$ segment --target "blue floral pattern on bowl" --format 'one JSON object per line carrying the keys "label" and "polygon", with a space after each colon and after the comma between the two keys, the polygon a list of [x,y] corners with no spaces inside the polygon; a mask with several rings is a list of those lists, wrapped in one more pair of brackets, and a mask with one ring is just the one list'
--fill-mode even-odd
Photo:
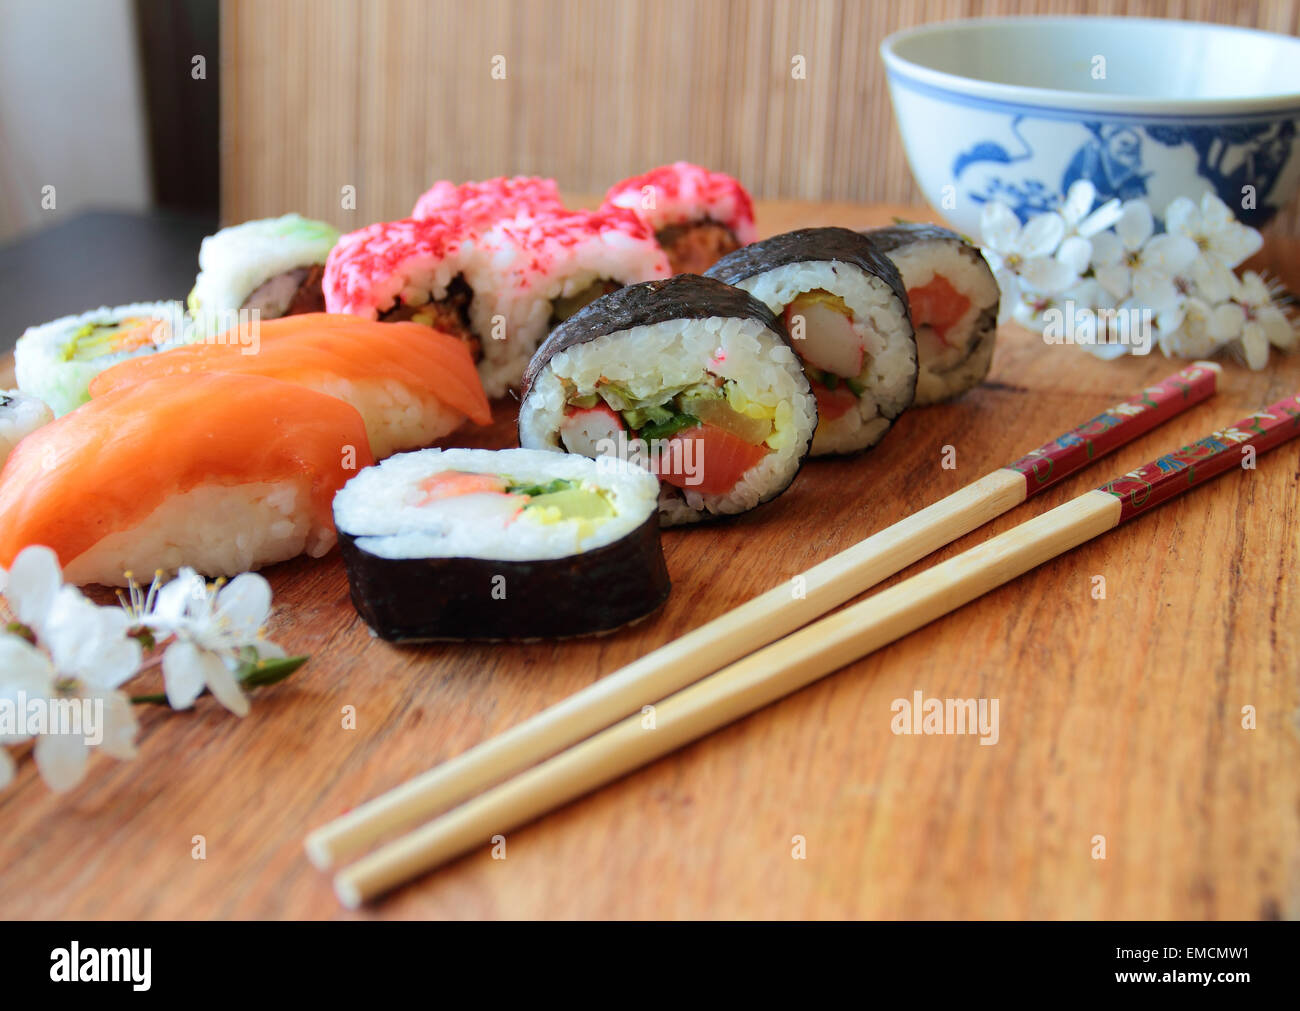
{"label": "blue floral pattern on bowl", "polygon": [[1215,192],[1243,223],[1259,228],[1270,221],[1295,192],[1300,179],[1300,110],[1249,116],[1145,116],[1129,113],[1103,113],[1021,105],[960,94],[890,71],[889,81],[900,124],[928,124],[932,128],[904,130],[904,140],[912,170],[926,196],[957,228],[976,235],[982,204],[995,199],[1008,204],[1022,220],[1059,206],[1072,183],[1085,178],[1095,186],[1099,200],[1144,198],[1158,213],[1179,195],[1197,199],[1206,192]]}

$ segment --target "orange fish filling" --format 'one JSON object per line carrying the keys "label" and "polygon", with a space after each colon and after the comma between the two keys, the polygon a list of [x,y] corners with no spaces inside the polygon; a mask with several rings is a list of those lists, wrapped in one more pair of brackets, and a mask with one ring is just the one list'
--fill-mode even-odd
{"label": "orange fish filling", "polygon": [[942,343],[948,344],[946,337],[949,329],[959,321],[971,305],[970,299],[958,291],[944,276],[937,275],[925,285],[907,291],[914,328],[929,326]]}

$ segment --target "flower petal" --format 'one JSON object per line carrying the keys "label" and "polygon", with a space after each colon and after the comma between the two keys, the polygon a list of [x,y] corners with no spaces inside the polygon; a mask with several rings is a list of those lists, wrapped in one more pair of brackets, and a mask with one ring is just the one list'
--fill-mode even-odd
{"label": "flower petal", "polygon": [[1056,250],[1066,233],[1065,220],[1056,212],[1047,212],[1034,217],[1026,224],[1019,237],[1019,251],[1025,259],[1044,257],[1048,256]]}
{"label": "flower petal", "polygon": [[1222,200],[1212,191],[1207,191],[1202,197],[1200,208],[1200,216],[1201,230],[1207,234],[1212,234],[1236,223],[1234,214]]}
{"label": "flower petal", "polygon": [[1132,272],[1128,267],[1121,264],[1095,267],[1094,275],[1101,286],[1117,301],[1126,298],[1132,290]]}
{"label": "flower petal", "polygon": [[1148,308],[1157,313],[1171,308],[1177,303],[1179,296],[1176,288],[1168,276],[1158,271],[1144,268],[1134,272],[1132,281],[1133,285],[1133,298],[1138,305]]}
{"label": "flower petal", "polygon": [[1248,367],[1254,371],[1259,371],[1265,368],[1268,362],[1270,345],[1262,327],[1255,320],[1245,324],[1240,340],[1242,352]]}
{"label": "flower petal", "polygon": [[39,735],[34,748],[34,756],[41,775],[52,791],[61,792],[74,788],[84,777],[87,765],[88,747],[83,736],[77,734]]}
{"label": "flower petal", "polygon": [[990,201],[985,204],[981,214],[980,230],[984,245],[997,252],[1005,255],[1016,251],[1021,230],[1020,220],[1007,205],[998,201]]}
{"label": "flower petal", "polygon": [[1108,266],[1119,264],[1123,256],[1124,251],[1123,244],[1112,231],[1102,231],[1091,238],[1092,255],[1091,262],[1094,266]]}
{"label": "flower petal", "polygon": [[1091,209],[1096,198],[1096,190],[1094,185],[1090,180],[1080,179],[1071,185],[1063,201],[1062,214],[1068,225],[1075,225],[1084,220]]}
{"label": "flower petal", "polygon": [[1260,233],[1245,226],[1234,223],[1228,227],[1211,235],[1209,239],[1209,252],[1219,259],[1229,268],[1235,268],[1261,248],[1263,243]]}
{"label": "flower petal", "polygon": [[207,596],[206,582],[191,568],[181,568],[177,576],[159,589],[147,623],[149,627],[161,630],[173,631],[184,622],[197,603],[201,603]]}
{"label": "flower petal", "polygon": [[1122,215],[1122,202],[1118,199],[1112,199],[1101,206],[1076,226],[1076,231],[1080,236],[1091,237],[1096,234],[1109,229],[1116,224]]}
{"label": "flower petal", "polygon": [[1068,236],[1061,244],[1056,255],[1057,259],[1067,264],[1078,274],[1082,274],[1089,266],[1092,256],[1092,247],[1089,240],[1076,236]]}
{"label": "flower petal", "polygon": [[206,665],[208,687],[214,697],[229,711],[241,717],[246,716],[250,709],[249,701],[234,675],[218,657],[215,665]]}
{"label": "flower petal", "polygon": [[4,790],[12,781],[14,777],[16,768],[13,760],[8,751],[4,748],[0,748],[0,791]]}
{"label": "flower petal", "polygon": [[190,642],[180,641],[171,644],[164,653],[162,666],[166,693],[169,704],[173,709],[181,710],[190,708],[201,693],[206,683],[206,675],[203,658],[205,654]]}
{"label": "flower petal", "polygon": [[62,584],[62,575],[56,554],[48,547],[33,545],[22,550],[15,559],[9,573],[6,596],[15,615],[20,622],[40,630]]}
{"label": "flower petal", "polygon": [[1195,238],[1200,231],[1201,226],[1200,215],[1193,201],[1186,197],[1179,197],[1170,203],[1166,210],[1164,219],[1167,232]]}
{"label": "flower petal", "polygon": [[1027,288],[1042,294],[1054,294],[1065,290],[1075,284],[1079,278],[1078,272],[1067,264],[1052,257],[1039,257],[1025,261],[1021,271],[1022,282]]}
{"label": "flower petal", "polygon": [[7,633],[0,635],[0,697],[13,698],[20,690],[30,696],[45,696],[52,693],[55,672],[47,656],[24,639]]}
{"label": "flower petal", "polygon": [[1173,277],[1181,275],[1188,270],[1199,254],[1199,250],[1194,241],[1185,236],[1165,233],[1151,238],[1142,249],[1142,259],[1144,263],[1156,266],[1168,276]]}
{"label": "flower petal", "polygon": [[243,573],[222,588],[217,597],[215,615],[228,639],[237,646],[251,642],[268,619],[271,611],[272,594],[269,584],[265,578],[255,573]]}
{"label": "flower petal", "polygon": [[1241,307],[1233,303],[1227,303],[1212,307],[1206,317],[1206,333],[1217,341],[1224,342],[1235,338],[1242,332],[1246,322],[1245,312]]}
{"label": "flower petal", "polygon": [[135,738],[138,732],[138,723],[133,706],[125,694],[116,691],[100,695],[104,702],[104,717],[103,738],[99,746],[104,752],[119,760],[130,760],[136,757]]}
{"label": "flower petal", "polygon": [[1125,203],[1120,217],[1115,224],[1115,231],[1126,249],[1135,250],[1141,247],[1151,236],[1154,229],[1154,220],[1149,207],[1144,201],[1134,200]]}
{"label": "flower petal", "polygon": [[1237,286],[1235,276],[1221,261],[1211,256],[1200,256],[1192,263],[1189,270],[1200,294],[1207,302],[1216,303],[1226,301],[1236,290]]}
{"label": "flower petal", "polygon": [[1296,342],[1295,330],[1290,321],[1283,312],[1275,308],[1263,308],[1257,312],[1257,318],[1272,345],[1284,351],[1292,350]]}

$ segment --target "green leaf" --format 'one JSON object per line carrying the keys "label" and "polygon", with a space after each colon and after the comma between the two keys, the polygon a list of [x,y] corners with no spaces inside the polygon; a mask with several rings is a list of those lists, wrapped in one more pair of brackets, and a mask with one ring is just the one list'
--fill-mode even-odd
{"label": "green leaf", "polygon": [[668,438],[684,429],[695,427],[701,424],[698,418],[686,413],[682,413],[673,416],[665,422],[648,425],[637,433],[639,438],[646,441]]}
{"label": "green leaf", "polygon": [[165,693],[154,693],[150,694],[139,695],[130,697],[131,704],[150,704],[168,706],[169,702]]}
{"label": "green leaf", "polygon": [[278,658],[260,661],[245,668],[241,667],[238,677],[243,685],[250,688],[270,686],[286,679],[306,663],[309,658],[306,654],[294,657]]}

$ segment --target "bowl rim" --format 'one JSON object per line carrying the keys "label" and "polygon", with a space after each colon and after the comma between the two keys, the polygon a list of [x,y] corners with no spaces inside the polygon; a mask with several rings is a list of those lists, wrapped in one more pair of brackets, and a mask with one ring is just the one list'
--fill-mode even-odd
{"label": "bowl rim", "polygon": [[1063,110],[1085,115],[1103,112],[1170,116],[1178,118],[1218,118],[1292,112],[1300,116],[1300,91],[1257,97],[1194,98],[1149,98],[991,82],[925,66],[899,54],[897,46],[917,37],[964,28],[979,28],[1026,24],[1068,26],[1083,23],[1132,27],[1140,23],[1152,27],[1176,24],[1201,30],[1257,36],[1295,46],[1300,57],[1300,38],[1253,28],[1209,22],[1167,18],[1085,15],[1023,15],[952,19],[917,26],[892,33],[881,42],[879,51],[889,78],[920,90],[966,100],[982,100],[979,104],[1015,105],[1028,109]]}

